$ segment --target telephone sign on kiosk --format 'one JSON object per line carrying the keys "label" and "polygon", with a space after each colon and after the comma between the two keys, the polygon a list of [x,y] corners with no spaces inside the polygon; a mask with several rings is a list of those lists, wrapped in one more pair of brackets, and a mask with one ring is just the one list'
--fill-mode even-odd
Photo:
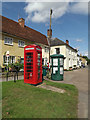
{"label": "telephone sign on kiosk", "polygon": [[24,83],[28,83],[31,84],[36,85],[42,82],[42,48],[40,46],[36,45],[29,45],[25,47],[24,50]]}

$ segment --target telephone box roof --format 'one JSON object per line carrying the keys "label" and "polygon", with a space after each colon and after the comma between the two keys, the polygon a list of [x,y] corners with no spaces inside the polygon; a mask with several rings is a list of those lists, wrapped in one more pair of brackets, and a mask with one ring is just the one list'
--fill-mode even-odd
{"label": "telephone box roof", "polygon": [[58,54],[54,54],[49,57],[53,58],[64,58],[64,55]]}

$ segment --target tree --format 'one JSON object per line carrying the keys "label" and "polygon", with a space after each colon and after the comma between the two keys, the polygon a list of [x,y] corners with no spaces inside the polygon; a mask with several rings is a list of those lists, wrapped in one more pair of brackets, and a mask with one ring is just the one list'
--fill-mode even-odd
{"label": "tree", "polygon": [[90,60],[87,56],[83,56],[83,58],[85,58],[87,62],[87,64],[90,64]]}

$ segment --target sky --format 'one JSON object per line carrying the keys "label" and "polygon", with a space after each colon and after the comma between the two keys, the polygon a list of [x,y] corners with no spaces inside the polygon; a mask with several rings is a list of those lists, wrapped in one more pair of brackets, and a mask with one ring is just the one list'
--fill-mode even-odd
{"label": "sky", "polygon": [[69,40],[69,44],[74,48],[76,48],[79,50],[78,54],[87,55],[88,55],[88,2],[51,2],[28,2],[27,0],[24,2],[2,2],[2,15],[18,22],[18,18],[19,18],[23,17],[25,20],[25,25],[26,25],[38,31],[47,36],[47,29],[49,29],[50,13],[50,9],[54,10],[53,11],[52,16],[52,22],[51,26],[52,30],[52,36],[53,38],[57,38],[65,42],[67,40]]}

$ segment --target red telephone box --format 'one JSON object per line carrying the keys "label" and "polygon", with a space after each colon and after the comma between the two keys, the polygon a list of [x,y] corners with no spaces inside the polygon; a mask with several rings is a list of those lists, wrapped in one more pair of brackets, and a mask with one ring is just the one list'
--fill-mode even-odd
{"label": "red telephone box", "polygon": [[40,46],[34,45],[29,45],[25,47],[24,50],[24,83],[28,83],[31,84],[36,85],[42,82],[42,48]]}

